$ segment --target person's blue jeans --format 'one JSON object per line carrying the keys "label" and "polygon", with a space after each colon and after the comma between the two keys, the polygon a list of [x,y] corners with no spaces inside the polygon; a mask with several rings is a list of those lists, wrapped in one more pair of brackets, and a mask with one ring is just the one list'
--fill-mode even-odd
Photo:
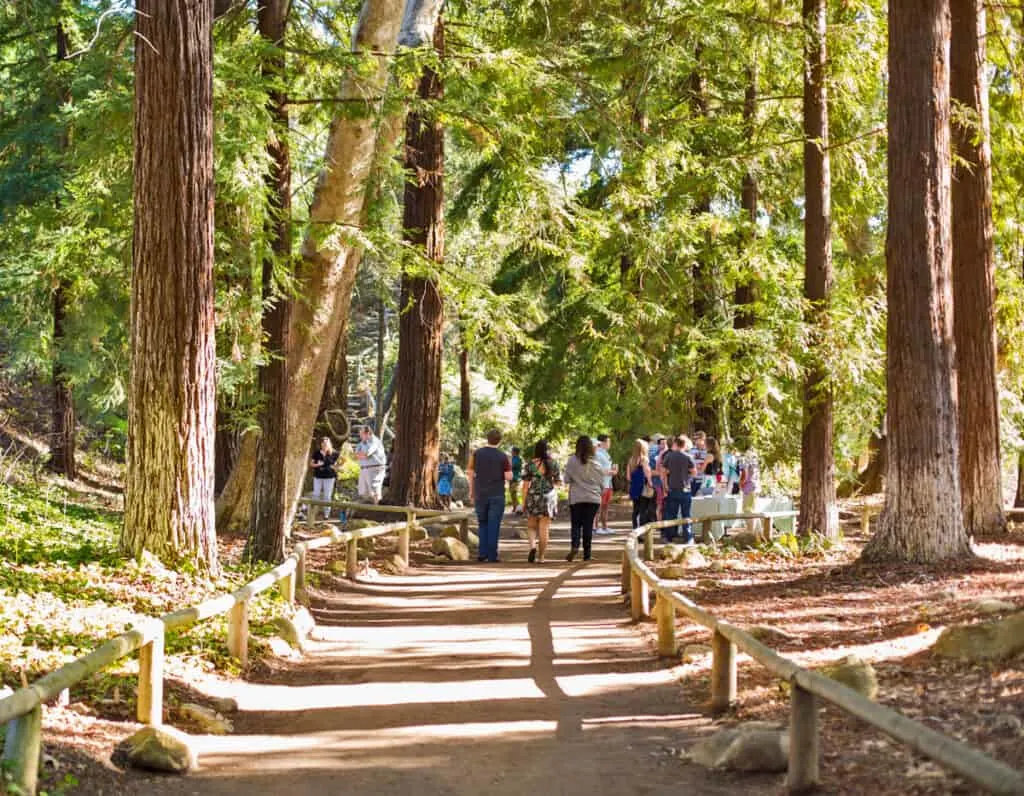
{"label": "person's blue jeans", "polygon": [[498,544],[501,522],[505,507],[505,495],[501,494],[496,496],[475,499],[475,509],[478,521],[479,549],[479,556],[480,560],[498,561]]}
{"label": "person's blue jeans", "polygon": [[[666,497],[663,515],[664,521],[689,516],[691,508],[692,497],[690,492],[682,489],[671,489]],[[680,526],[675,526],[661,529],[663,541],[670,542],[680,536],[685,544],[693,540],[690,522]]]}

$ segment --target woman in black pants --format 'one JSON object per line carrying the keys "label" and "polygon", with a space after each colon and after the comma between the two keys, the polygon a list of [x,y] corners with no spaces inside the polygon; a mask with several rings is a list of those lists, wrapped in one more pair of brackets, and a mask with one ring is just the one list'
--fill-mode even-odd
{"label": "woman in black pants", "polygon": [[593,442],[588,436],[580,436],[576,443],[574,455],[569,458],[563,473],[563,479],[569,488],[570,517],[571,521],[571,549],[567,557],[567,561],[573,561],[579,550],[582,541],[584,560],[590,560],[595,516],[600,505],[604,477],[612,473],[605,471],[596,460]]}

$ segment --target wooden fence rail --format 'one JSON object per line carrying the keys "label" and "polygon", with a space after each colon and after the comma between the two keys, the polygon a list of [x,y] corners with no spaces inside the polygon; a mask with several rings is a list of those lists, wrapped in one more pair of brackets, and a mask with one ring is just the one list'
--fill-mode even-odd
{"label": "wooden fence rail", "polygon": [[[791,685],[790,747],[787,786],[790,792],[806,792],[819,784],[820,746],[818,724],[818,699],[823,700],[860,719],[992,793],[1024,795],[1024,774],[969,746],[908,718],[894,710],[876,703],[847,687],[818,673],[805,669],[766,646],[741,629],[724,622],[660,580],[638,553],[638,541],[644,540],[644,559],[653,560],[653,538],[656,530],[693,521],[689,519],[652,522],[632,532],[623,551],[623,592],[630,595],[631,615],[635,621],[650,615],[650,595],[656,594],[659,655],[676,655],[675,618],[678,611],[712,632],[711,704],[714,711],[724,710],[735,701],[737,692],[737,651],[743,652]],[[716,519],[742,518],[751,520],[751,515],[728,515]]]}
{"label": "wooden fence rail", "polygon": [[355,578],[358,540],[396,533],[399,538],[399,553],[408,564],[410,536],[418,518],[434,523],[457,522],[465,539],[471,514],[467,511],[439,511],[411,507],[373,506],[345,502],[314,501],[321,505],[336,507],[358,507],[375,511],[404,514],[406,520],[347,531],[334,527],[321,536],[296,543],[292,551],[282,563],[231,593],[217,596],[191,607],[168,613],[159,618],[144,618],[129,630],[107,641],[92,651],[0,700],[0,725],[6,725],[2,762],[9,770],[13,783],[30,795],[36,792],[41,751],[41,706],[87,677],[138,651],[139,667],[137,718],[142,724],[157,725],[162,724],[164,640],[167,631],[181,629],[219,615],[228,614],[227,644],[230,654],[244,664],[248,656],[248,625],[249,603],[255,596],[276,586],[280,588],[282,598],[291,606],[298,594],[304,594],[308,551],[336,544],[346,544],[346,575]]}

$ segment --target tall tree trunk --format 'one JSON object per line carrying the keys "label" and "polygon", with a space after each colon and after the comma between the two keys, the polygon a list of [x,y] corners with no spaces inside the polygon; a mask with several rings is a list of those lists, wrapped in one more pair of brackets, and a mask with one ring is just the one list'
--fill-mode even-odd
{"label": "tall tree trunk", "polygon": [[[699,254],[692,266],[692,313],[695,326],[710,324],[713,310],[709,297],[713,297],[716,276],[707,262]],[[699,373],[694,394],[694,429],[705,431],[708,436],[718,436],[718,417],[713,403],[710,373],[704,371]],[[690,107],[694,116],[706,117],[709,111],[704,77],[701,68],[703,45],[698,45],[696,56],[697,65],[689,78]],[[691,213],[696,219],[711,213],[711,196],[702,189],[702,193],[698,197]]]}
{"label": "tall tree trunk", "polygon": [[178,0],[136,0],[134,224],[131,306],[132,365],[129,398],[129,436],[122,548],[136,558],[147,550],[170,562],[183,558],[210,572],[218,569],[214,516],[215,353],[214,336],[213,221],[212,9],[210,4]]}
{"label": "tall tree trunk", "polygon": [[960,444],[960,483],[964,525],[969,535],[1007,531],[1002,505],[998,389],[996,371],[995,282],[993,247],[992,190],[987,91],[985,72],[985,9],[982,0],[951,0],[952,36],[950,59],[950,91],[956,114],[951,131],[954,156],[952,191],[952,263]]}
{"label": "tall tree trunk", "polygon": [[379,298],[378,308],[377,353],[375,382],[374,421],[375,433],[383,439],[383,409],[382,405],[384,389],[384,357],[387,327],[386,318],[386,304],[383,295]]}
{"label": "tall tree trunk", "polygon": [[[435,276],[414,274],[405,269],[402,274],[399,324],[398,385],[390,495],[391,502],[400,505],[432,506],[437,503],[436,476],[439,458],[442,360],[443,302]],[[420,80],[418,94],[424,104],[407,115],[405,150],[406,181],[404,199],[403,227],[405,240],[430,263],[442,263],[444,258],[443,178],[444,174],[444,129],[436,114],[436,103],[443,95],[442,77],[427,65]],[[443,56],[444,50],[443,22],[439,20],[434,33],[434,49]]]}
{"label": "tall tree trunk", "polygon": [[460,384],[460,443],[458,453],[458,460],[461,466],[468,466],[470,449],[471,407],[471,386],[469,360],[469,348],[464,329],[460,334],[459,364]]}
{"label": "tall tree trunk", "polygon": [[269,201],[267,232],[271,246],[262,263],[263,329],[268,355],[258,374],[264,401],[256,458],[257,463],[249,530],[249,557],[254,560],[277,562],[283,558],[285,541],[295,505],[286,491],[287,455],[288,383],[288,319],[291,303],[279,285],[278,270],[290,272],[292,253],[291,215],[291,168],[288,138],[289,118],[283,83],[286,67],[284,46],[290,0],[258,0],[258,31],[266,46],[261,73],[270,86],[267,109],[274,124],[266,147],[270,168],[265,178]]}
{"label": "tall tree trunk", "polygon": [[[740,246],[747,250],[755,241],[759,194],[757,178],[752,165],[744,174],[741,185],[741,208],[745,229],[740,238]],[[733,440],[744,449],[749,445],[750,427],[747,417],[747,410],[750,376],[741,381],[729,405],[729,423]],[[756,298],[752,275],[746,272],[738,277],[734,290],[734,307],[733,328],[737,330],[750,329],[754,324],[753,304]],[[757,66],[755,61],[747,68],[747,85],[745,91],[743,113],[743,126],[748,148],[753,153],[755,131],[758,76]],[[738,363],[745,357],[744,345],[740,342],[735,358]]]}
{"label": "tall tree trunk", "polygon": [[[61,358],[65,339],[65,322],[67,314],[67,299],[71,286],[69,280],[62,275],[58,275],[52,298],[53,326],[53,347],[52,375],[53,397],[52,422],[49,468],[71,480],[77,478],[76,455],[76,418],[70,381]],[[62,24],[59,20],[56,29],[56,57],[58,61],[67,60],[69,51],[67,35]],[[57,103],[64,104],[70,100],[70,92],[63,86]],[[62,152],[67,150],[68,138],[66,133],[61,133],[59,145]],[[56,201],[58,210],[62,200],[58,197]]]}
{"label": "tall tree trunk", "polygon": [[1018,452],[1017,465],[1017,481],[1014,504],[1014,508],[1024,508],[1024,450]]}
{"label": "tall tree trunk", "polygon": [[887,334],[888,458],[885,505],[876,534],[862,551],[866,560],[928,563],[971,555],[962,519],[959,480],[959,461],[951,287],[949,83],[948,49],[950,25],[948,0],[889,0],[888,189],[888,225],[886,245],[888,314]]}
{"label": "tall tree trunk", "polygon": [[[336,346],[329,365],[317,417],[327,434],[337,438],[347,426],[349,387],[348,360],[347,359],[351,313],[347,313],[342,323]],[[347,437],[351,438],[351,428]],[[339,443],[345,440],[339,439]]]}
{"label": "tall tree trunk", "polygon": [[[286,495],[296,503],[305,479],[307,457],[330,363],[349,312],[353,284],[363,251],[347,232],[362,227],[372,168],[383,158],[391,157],[400,130],[401,116],[381,118],[382,98],[388,82],[389,64],[396,45],[404,7],[403,0],[364,0],[351,48],[372,63],[373,69],[353,68],[347,72],[338,93],[344,113],[335,119],[328,138],[322,171],[316,187],[309,215],[309,229],[303,242],[295,280],[295,291],[302,299],[295,302],[289,315],[287,461]],[[255,448],[243,446],[236,469],[217,506],[217,516],[229,522],[249,511],[255,463]]]}
{"label": "tall tree trunk", "polygon": [[816,531],[832,538],[836,533],[833,439],[832,396],[825,364],[830,293],[833,279],[831,233],[831,189],[826,71],[827,0],[803,0],[803,17],[805,30],[803,123],[804,131],[805,223],[805,273],[804,294],[808,304],[804,319],[810,329],[812,343],[804,382],[799,531],[804,536]]}

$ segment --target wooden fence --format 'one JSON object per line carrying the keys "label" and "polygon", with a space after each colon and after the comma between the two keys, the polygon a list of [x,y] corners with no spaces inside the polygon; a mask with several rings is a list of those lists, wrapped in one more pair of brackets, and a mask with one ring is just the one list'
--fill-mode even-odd
{"label": "wooden fence", "polygon": [[41,750],[41,705],[56,699],[64,691],[89,676],[138,651],[139,663],[137,718],[142,724],[157,725],[162,724],[164,640],[167,631],[186,627],[222,614],[228,614],[227,644],[230,654],[244,665],[248,657],[249,603],[255,596],[276,586],[287,603],[294,604],[297,592],[304,593],[307,553],[312,550],[338,544],[346,544],[346,576],[355,579],[357,572],[357,548],[359,540],[393,533],[399,536],[399,555],[408,563],[411,532],[419,517],[430,523],[457,522],[465,539],[470,515],[468,511],[446,512],[405,507],[318,501],[305,501],[323,506],[355,508],[368,511],[403,514],[403,521],[346,531],[333,529],[321,536],[296,543],[292,551],[282,563],[231,593],[214,597],[194,606],[169,613],[161,617],[142,620],[129,630],[111,639],[86,655],[44,676],[0,701],[0,725],[7,724],[2,759],[15,784],[30,795],[36,791]]}
{"label": "wooden fence", "polygon": [[[712,632],[711,702],[713,711],[725,710],[737,699],[737,651],[743,652],[791,685],[790,741],[787,786],[792,793],[806,792],[819,784],[820,745],[818,723],[819,698],[858,718],[994,794],[1024,794],[1024,774],[960,742],[870,700],[842,684],[805,668],[773,651],[739,628],[724,622],[660,580],[643,559],[654,560],[654,533],[659,529],[688,522],[698,523],[730,518],[762,520],[770,529],[770,516],[746,514],[653,522],[632,532],[623,552],[622,591],[630,595],[631,615],[635,622],[649,616],[651,593],[656,595],[655,609],[658,632],[659,655],[676,656],[675,620],[678,611]],[[638,552],[638,541],[644,540],[643,557]]]}

